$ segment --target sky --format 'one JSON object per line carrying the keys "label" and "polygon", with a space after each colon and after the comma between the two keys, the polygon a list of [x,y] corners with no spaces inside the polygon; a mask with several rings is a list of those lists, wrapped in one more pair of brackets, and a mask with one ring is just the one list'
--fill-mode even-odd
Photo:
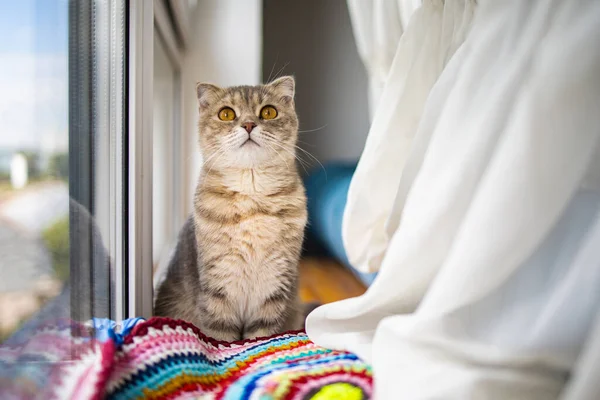
{"label": "sky", "polygon": [[48,151],[65,151],[68,143],[67,123],[68,111],[68,0],[0,0],[0,150],[41,149]]}

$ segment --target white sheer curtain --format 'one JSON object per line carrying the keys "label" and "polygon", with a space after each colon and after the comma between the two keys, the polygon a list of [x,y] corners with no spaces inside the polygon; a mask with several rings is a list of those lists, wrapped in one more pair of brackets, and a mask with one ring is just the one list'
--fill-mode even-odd
{"label": "white sheer curtain", "polygon": [[367,70],[369,79],[369,99],[370,113],[372,117],[384,87],[391,68],[392,62],[397,49],[397,44],[413,12],[420,4],[420,0],[375,0],[371,1],[357,0],[348,0],[348,5],[358,52]]}
{"label": "white sheer curtain", "polygon": [[348,198],[343,234],[350,261],[364,271],[380,270],[377,278],[365,295],[318,308],[308,317],[307,332],[318,345],[354,351],[374,365],[376,398],[395,399],[593,399],[600,393],[600,182],[600,45],[600,2],[583,0],[479,1],[475,11],[474,1],[426,1],[415,11],[401,37]]}
{"label": "white sheer curtain", "polygon": [[[379,268],[390,238],[399,220],[398,212],[390,219],[401,177],[413,173],[400,167],[406,164],[426,100],[433,85],[458,46],[462,43],[470,25],[474,8],[474,0],[452,2],[428,1],[414,12],[411,4],[397,13],[403,15],[414,14],[405,33],[394,41],[395,35],[387,35],[389,42],[386,47],[373,42],[370,51],[364,51],[364,57],[375,57],[365,61],[372,83],[371,95],[379,89],[377,85],[386,83],[383,92],[375,101],[379,105],[376,109],[372,126],[365,148],[352,182],[343,227],[345,247],[351,263],[363,272],[374,272]],[[387,17],[370,25],[357,22],[361,17],[369,19],[369,13],[356,11],[351,13],[353,25],[370,27],[376,31],[389,26],[395,31],[396,26],[386,22],[392,18]],[[389,65],[382,55],[391,44],[397,48],[393,63]],[[387,15],[391,10],[385,9],[374,15]],[[359,2],[363,8],[369,2]],[[386,228],[386,224],[391,225],[391,232]],[[361,41],[357,40],[359,50]],[[370,6],[376,7],[377,1]],[[360,35],[360,29],[354,33]],[[393,2],[385,1],[388,5]]]}

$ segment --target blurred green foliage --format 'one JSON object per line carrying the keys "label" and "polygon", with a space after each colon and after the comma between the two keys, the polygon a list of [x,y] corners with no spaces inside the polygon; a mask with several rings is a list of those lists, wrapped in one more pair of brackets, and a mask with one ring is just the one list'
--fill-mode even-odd
{"label": "blurred green foliage", "polygon": [[44,242],[51,255],[53,268],[56,274],[56,277],[65,283],[69,278],[70,264],[69,241],[69,218],[67,216],[58,220],[43,231],[42,236]]}
{"label": "blurred green foliage", "polygon": [[34,180],[42,175],[40,164],[40,157],[37,152],[29,151],[19,151],[24,156],[27,161],[28,175],[28,180]]}
{"label": "blurred green foliage", "polygon": [[50,157],[48,167],[48,174],[53,177],[63,180],[67,181],[69,174],[69,162],[68,153],[55,153]]}

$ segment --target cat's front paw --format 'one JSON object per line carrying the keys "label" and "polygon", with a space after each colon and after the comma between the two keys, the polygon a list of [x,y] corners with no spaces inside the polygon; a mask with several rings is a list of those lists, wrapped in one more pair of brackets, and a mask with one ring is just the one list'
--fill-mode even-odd
{"label": "cat's front paw", "polygon": [[278,332],[274,332],[272,329],[262,328],[258,328],[260,329],[256,329],[249,332],[244,332],[243,337],[243,339],[254,339],[264,337],[268,337],[273,335]]}
{"label": "cat's front paw", "polygon": [[239,332],[219,330],[209,329],[205,328],[201,328],[202,333],[211,338],[220,341],[231,342],[236,341],[241,339]]}

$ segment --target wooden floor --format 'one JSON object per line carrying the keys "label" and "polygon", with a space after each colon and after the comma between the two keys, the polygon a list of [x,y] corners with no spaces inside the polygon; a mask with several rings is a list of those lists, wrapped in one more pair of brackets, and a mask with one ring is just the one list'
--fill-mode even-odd
{"label": "wooden floor", "polygon": [[323,258],[306,258],[301,260],[300,265],[300,289],[299,289],[301,300],[307,303],[312,302],[318,302],[323,304],[361,295],[366,291],[366,287],[348,270],[334,260]]}

